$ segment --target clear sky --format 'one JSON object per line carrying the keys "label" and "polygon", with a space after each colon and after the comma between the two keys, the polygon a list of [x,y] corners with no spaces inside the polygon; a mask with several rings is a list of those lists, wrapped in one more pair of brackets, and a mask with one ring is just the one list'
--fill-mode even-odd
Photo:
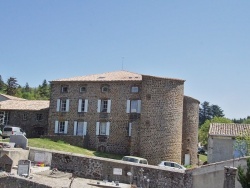
{"label": "clear sky", "polygon": [[43,83],[44,78],[48,81],[63,78],[108,72],[122,69],[133,72],[150,75],[185,79],[185,95],[220,106],[224,111],[226,118],[244,118],[250,115],[250,13],[250,0],[211,0],[207,1],[195,0],[181,0],[177,1],[167,0],[73,0],[35,0],[0,0],[0,74],[5,82],[10,77],[16,77],[22,87],[27,83],[34,88]]}

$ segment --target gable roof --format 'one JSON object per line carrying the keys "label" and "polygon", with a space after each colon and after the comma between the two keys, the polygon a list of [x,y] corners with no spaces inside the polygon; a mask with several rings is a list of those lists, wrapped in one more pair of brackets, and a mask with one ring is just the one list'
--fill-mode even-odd
{"label": "gable roof", "polygon": [[140,74],[130,72],[126,71],[113,71],[115,72],[110,72],[99,74],[94,74],[85,76],[81,76],[69,78],[59,79],[53,81],[132,81],[141,81],[142,79],[142,75]]}
{"label": "gable roof", "polygon": [[[51,82],[69,81],[107,81],[142,81],[142,76],[151,76],[149,75],[144,75],[127,71],[121,70],[122,71],[105,72],[107,73],[98,74],[94,74],[85,76],[81,76],[69,78],[66,78],[54,80]],[[169,78],[160,77],[156,77],[158,78],[162,78],[167,79],[184,81],[185,80]],[[156,76],[152,76],[150,77],[154,77]]]}
{"label": "gable roof", "polygon": [[1,101],[0,104],[0,110],[32,110],[36,111],[49,108],[49,101],[47,100],[7,100],[5,101]]}
{"label": "gable roof", "polygon": [[250,132],[250,124],[245,124],[223,123],[212,123],[210,124],[209,135],[212,136],[230,136],[232,137],[239,136],[243,133]]}
{"label": "gable roof", "polygon": [[0,94],[0,98],[1,97],[5,100],[27,100],[25,99],[16,97],[4,94]]}

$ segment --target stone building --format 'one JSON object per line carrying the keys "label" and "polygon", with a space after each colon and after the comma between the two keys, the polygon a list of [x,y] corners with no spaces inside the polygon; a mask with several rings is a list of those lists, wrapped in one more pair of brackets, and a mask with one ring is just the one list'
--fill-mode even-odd
{"label": "stone building", "polygon": [[184,96],[184,80],[144,75],[133,73],[126,71],[116,71],[102,74],[98,74],[62,79],[51,81],[51,92],[48,135],[55,135],[62,138],[74,140],[89,148],[114,153],[126,155],[135,155],[147,158],[150,164],[157,164],[163,160],[168,160],[180,163],[192,164],[196,164],[197,160],[198,124],[198,119],[199,101],[190,97]]}
{"label": "stone building", "polygon": [[1,130],[5,125],[16,126],[21,127],[26,133],[27,138],[28,137],[38,137],[41,135],[45,134],[47,132],[48,124],[49,105],[49,101],[47,100],[28,100],[11,96],[2,94],[0,94],[0,124]]}
{"label": "stone building", "polygon": [[249,148],[248,143],[243,138],[241,141],[236,139],[237,137],[241,137],[242,138],[245,136],[249,137],[250,133],[250,124],[245,124],[223,123],[211,123],[210,126],[208,137],[208,163],[213,163],[227,160],[246,156],[248,148]]}

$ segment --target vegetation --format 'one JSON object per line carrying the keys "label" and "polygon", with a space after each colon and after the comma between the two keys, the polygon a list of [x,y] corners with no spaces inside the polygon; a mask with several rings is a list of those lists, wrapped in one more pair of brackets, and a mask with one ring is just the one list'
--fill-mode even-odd
{"label": "vegetation", "polygon": [[242,188],[249,188],[250,186],[250,158],[247,158],[247,169],[245,174],[243,167],[239,166],[238,168],[238,172],[237,179],[240,183],[242,186]]}
{"label": "vegetation", "polygon": [[94,156],[107,158],[116,159],[120,160],[122,157],[122,155],[119,155],[107,153],[90,150],[75,146],[73,146],[69,144],[62,141],[59,141],[55,142],[49,139],[33,138],[29,138],[31,139],[28,139],[29,146],[32,147],[42,148],[54,150],[67,152],[74,153],[82,154],[90,156]]}
{"label": "vegetation", "polygon": [[210,105],[209,102],[205,101],[201,104],[201,107],[199,109],[199,126],[200,126],[205,123],[206,120],[210,120],[216,117],[224,117],[223,110],[217,105]]}
{"label": "vegetation", "polygon": [[0,93],[1,93],[22,98],[32,100],[48,100],[50,96],[50,84],[45,80],[43,80],[42,84],[37,87],[31,88],[27,82],[25,86],[23,86],[23,87],[19,85],[17,79],[13,77],[11,77],[7,80],[6,84],[3,80],[1,74],[0,77]]}
{"label": "vegetation", "polygon": [[202,145],[207,146],[208,138],[208,134],[210,126],[210,123],[232,123],[232,120],[228,119],[229,118],[219,117],[214,117],[214,118],[210,120],[206,120],[204,124],[202,124],[199,130],[198,135],[199,142],[203,143],[202,144]]}

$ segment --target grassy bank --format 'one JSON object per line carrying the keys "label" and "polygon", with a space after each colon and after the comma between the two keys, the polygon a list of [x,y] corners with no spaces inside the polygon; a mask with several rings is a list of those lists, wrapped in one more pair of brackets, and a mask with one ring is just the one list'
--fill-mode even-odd
{"label": "grassy bank", "polygon": [[30,138],[29,140],[28,138],[28,144],[30,147],[34,147],[41,148],[49,149],[74,153],[82,154],[90,156],[95,156],[107,158],[116,159],[121,159],[122,157],[122,155],[111,154],[107,153],[99,152],[92,150],[85,149],[80,147],[74,146],[71,145],[62,141],[58,141],[56,142],[49,139],[34,138]]}

